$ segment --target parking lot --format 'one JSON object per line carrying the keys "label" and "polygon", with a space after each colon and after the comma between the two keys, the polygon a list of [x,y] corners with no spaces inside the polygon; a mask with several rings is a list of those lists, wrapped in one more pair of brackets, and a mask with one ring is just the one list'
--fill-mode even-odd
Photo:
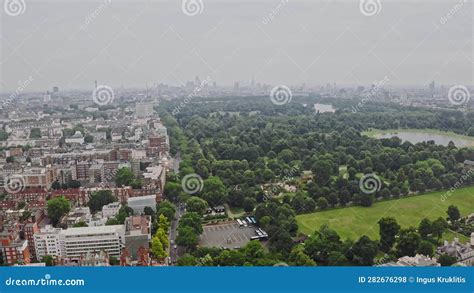
{"label": "parking lot", "polygon": [[251,236],[255,235],[255,227],[240,227],[235,221],[218,224],[210,225],[203,226],[203,232],[200,237],[199,245],[203,247],[221,247],[233,249],[242,247],[249,242]]}

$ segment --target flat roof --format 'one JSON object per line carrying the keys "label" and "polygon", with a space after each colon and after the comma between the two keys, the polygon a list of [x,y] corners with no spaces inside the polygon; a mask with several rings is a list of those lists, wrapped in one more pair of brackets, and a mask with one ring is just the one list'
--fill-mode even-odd
{"label": "flat roof", "polygon": [[124,225],[110,225],[106,226],[86,227],[69,228],[61,231],[61,234],[68,236],[69,235],[77,235],[94,234],[111,233],[115,233],[120,230],[125,230]]}

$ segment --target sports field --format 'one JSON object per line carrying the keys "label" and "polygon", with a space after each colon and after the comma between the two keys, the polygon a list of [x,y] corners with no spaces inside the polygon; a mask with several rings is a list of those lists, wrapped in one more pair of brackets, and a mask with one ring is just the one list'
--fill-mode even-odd
{"label": "sports field", "polygon": [[375,203],[369,208],[357,206],[324,211],[300,215],[296,217],[300,232],[307,234],[311,234],[323,224],[327,224],[331,228],[337,231],[340,236],[344,239],[350,238],[356,240],[362,235],[366,235],[373,239],[379,239],[377,221],[383,217],[394,217],[402,227],[417,226],[424,217],[433,220],[439,217],[447,218],[446,212],[449,205],[454,205],[459,208],[462,216],[474,213],[474,187],[466,187],[454,191],[445,201],[441,201],[441,196],[446,192],[432,192],[421,195]]}

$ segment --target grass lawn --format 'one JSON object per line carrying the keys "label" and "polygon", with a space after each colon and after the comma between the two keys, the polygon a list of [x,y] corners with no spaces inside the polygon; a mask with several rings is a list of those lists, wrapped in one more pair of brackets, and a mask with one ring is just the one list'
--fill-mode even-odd
{"label": "grass lawn", "polygon": [[[474,212],[474,187],[467,187],[455,190],[447,200],[441,202],[441,196],[446,192],[442,191],[428,193],[421,195],[375,203],[369,208],[357,206],[330,210],[308,214],[299,215],[296,217],[300,232],[307,234],[311,234],[322,225],[326,224],[331,228],[337,231],[340,236],[344,239],[350,238],[356,241],[361,235],[366,235],[373,239],[379,239],[378,220],[383,217],[394,217],[400,225],[404,228],[411,226],[417,227],[422,219],[425,217],[431,220],[441,217],[446,218],[447,216],[446,212],[449,205],[454,205],[459,207],[462,217]],[[445,238],[448,240],[454,238],[453,233],[446,233]]]}
{"label": "grass lawn", "polygon": [[223,205],[225,206],[227,213],[228,217],[233,218],[238,218],[244,215],[245,213],[243,209],[243,208],[228,207],[230,206],[227,204]]}

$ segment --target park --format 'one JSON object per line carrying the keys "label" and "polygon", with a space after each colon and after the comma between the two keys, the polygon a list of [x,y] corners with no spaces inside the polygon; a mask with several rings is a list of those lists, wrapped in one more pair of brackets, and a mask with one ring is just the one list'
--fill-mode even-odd
{"label": "park", "polygon": [[[449,205],[454,205],[458,207],[462,216],[466,216],[474,212],[474,186],[456,189],[450,197],[442,202],[442,196],[446,191],[430,192],[425,194],[377,202],[370,207],[353,206],[333,209],[311,213],[298,215],[296,218],[298,223],[299,231],[305,234],[311,234],[318,230],[320,226],[326,224],[337,232],[344,239],[351,239],[356,240],[363,235],[367,235],[372,239],[378,239],[379,235],[378,220],[383,217],[394,217],[403,228],[416,227],[424,217],[434,221],[439,217],[447,218],[446,212]],[[455,236],[451,233],[445,233],[443,239],[450,240]],[[460,236],[461,240],[466,240],[460,235],[456,235],[456,238]]]}

